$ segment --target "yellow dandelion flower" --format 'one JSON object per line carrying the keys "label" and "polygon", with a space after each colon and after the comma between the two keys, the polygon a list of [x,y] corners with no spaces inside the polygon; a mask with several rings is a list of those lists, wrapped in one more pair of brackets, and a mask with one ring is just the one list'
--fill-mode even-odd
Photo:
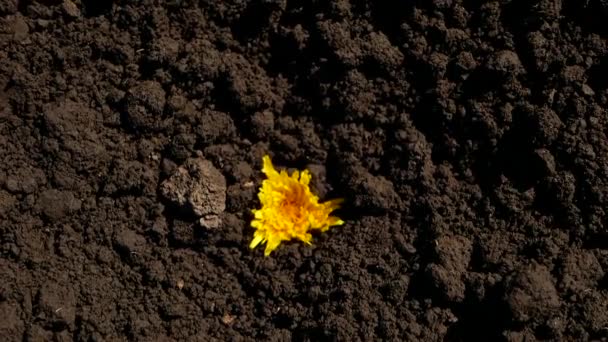
{"label": "yellow dandelion flower", "polygon": [[263,165],[262,172],[268,177],[263,182],[258,195],[263,208],[253,210],[254,218],[250,225],[256,229],[253,239],[250,244],[250,248],[254,248],[261,243],[266,243],[265,253],[266,257],[284,241],[296,238],[310,245],[312,237],[310,233],[313,230],[327,231],[331,226],[341,225],[345,222],[335,216],[330,216],[331,212],[338,208],[343,199],[332,200],[319,204],[319,198],[310,191],[309,184],[312,176],[308,170],[300,172],[296,170],[290,175],[284,170],[276,171],[269,157],[266,154],[263,158]]}

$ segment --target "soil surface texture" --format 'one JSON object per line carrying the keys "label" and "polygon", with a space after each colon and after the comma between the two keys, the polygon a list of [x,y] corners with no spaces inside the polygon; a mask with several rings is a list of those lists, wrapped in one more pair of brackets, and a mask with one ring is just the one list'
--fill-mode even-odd
{"label": "soil surface texture", "polygon": [[[415,0],[393,1],[337,0],[139,0],[0,0],[0,337],[8,341],[608,341],[608,159],[608,0]],[[324,199],[345,198],[345,204],[336,214],[347,223],[314,237],[312,246],[290,241],[265,258],[262,247],[250,250],[252,209],[260,207],[256,192],[262,182],[261,163],[267,153],[279,168],[312,170],[314,190]]]}

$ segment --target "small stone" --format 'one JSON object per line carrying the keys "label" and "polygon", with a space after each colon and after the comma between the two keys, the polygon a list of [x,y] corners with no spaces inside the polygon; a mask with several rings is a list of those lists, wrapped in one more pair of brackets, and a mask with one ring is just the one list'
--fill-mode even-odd
{"label": "small stone", "polygon": [[210,229],[212,229],[219,228],[222,222],[221,218],[217,215],[206,215],[199,220],[200,225],[205,228]]}
{"label": "small stone", "polygon": [[50,20],[42,19],[38,19],[37,21],[36,19],[36,24],[41,28],[43,29],[48,27],[51,23],[51,21]]}
{"label": "small stone", "polygon": [[231,325],[234,321],[236,317],[228,314],[225,314],[222,318],[222,322],[227,325]]}
{"label": "small stone", "polygon": [[80,11],[78,7],[73,2],[69,0],[65,0],[62,5],[62,8],[64,12],[67,16],[72,18],[76,18],[80,16]]}
{"label": "small stone", "polygon": [[222,173],[214,167],[210,161],[200,158],[189,158],[182,166],[178,167],[172,176],[161,184],[161,192],[164,197],[176,204],[190,211],[195,215],[202,218],[201,225],[208,228],[219,226],[221,220],[218,216],[225,211],[226,203],[226,181]]}
{"label": "small stone", "polygon": [[583,84],[582,87],[582,92],[586,95],[591,96],[595,95],[595,93],[593,89],[588,85],[587,84]]}

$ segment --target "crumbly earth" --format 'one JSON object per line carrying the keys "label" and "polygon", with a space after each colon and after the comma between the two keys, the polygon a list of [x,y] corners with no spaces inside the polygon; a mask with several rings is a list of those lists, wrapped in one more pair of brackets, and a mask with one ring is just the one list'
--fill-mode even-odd
{"label": "crumbly earth", "polygon": [[224,212],[226,205],[226,182],[225,178],[220,171],[216,169],[210,161],[200,158],[190,158],[184,162],[183,166],[178,167],[170,177],[161,183],[160,188],[161,194],[180,209],[201,218],[199,221],[204,228],[218,228],[221,224],[221,220],[220,215]]}
{"label": "crumbly earth", "polygon": [[[378,1],[216,0],[132,1],[54,0],[0,0],[0,279],[0,334],[2,341],[182,341],[533,341],[537,340],[606,341],[608,334],[608,96],[607,1],[598,0],[515,0],[493,1],[449,0]],[[269,153],[278,167],[309,168],[315,176],[313,186],[325,198],[345,197],[345,206],[338,214],[347,224],[315,237],[311,247],[296,242],[284,244],[266,259],[261,249],[249,250],[251,209],[256,208],[262,155]],[[226,202],[218,229],[203,229],[195,216],[164,198],[160,186],[191,158],[205,158],[226,180]]]}

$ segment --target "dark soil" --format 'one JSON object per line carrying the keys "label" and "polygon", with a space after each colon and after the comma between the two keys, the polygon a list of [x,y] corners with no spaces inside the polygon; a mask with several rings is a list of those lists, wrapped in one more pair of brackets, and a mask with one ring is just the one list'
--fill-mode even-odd
{"label": "dark soil", "polygon": [[[410,0],[406,1],[320,0],[174,0],[168,1],[0,0],[0,335],[3,341],[178,341],[463,341],[608,340],[608,173],[608,28],[608,2],[601,0]],[[255,192],[261,181],[261,157],[268,152],[279,167],[312,169],[315,189],[325,198],[345,197],[346,205],[338,214],[347,224],[315,237],[312,248],[297,242],[285,243],[266,259],[261,248],[249,251],[251,210],[259,205]],[[226,204],[218,204],[221,227],[203,229],[197,218],[163,196],[160,185],[195,155],[208,160],[226,179]]]}

